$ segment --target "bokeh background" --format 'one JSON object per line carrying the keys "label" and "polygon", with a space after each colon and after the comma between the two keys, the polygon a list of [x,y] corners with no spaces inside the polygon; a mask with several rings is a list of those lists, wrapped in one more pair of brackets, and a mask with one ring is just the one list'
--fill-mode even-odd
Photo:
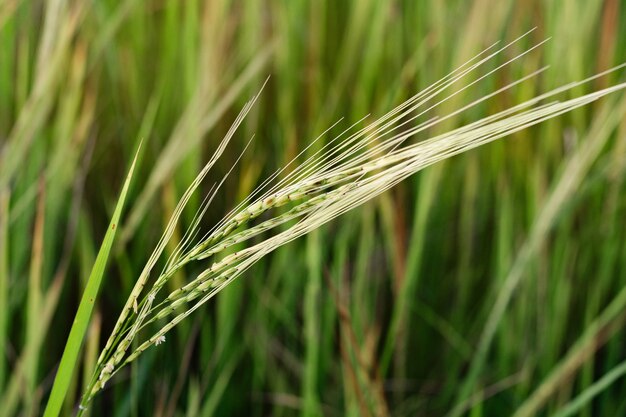
{"label": "bokeh background", "polygon": [[[538,28],[489,65],[495,66],[551,36],[551,41],[435,110],[439,117],[547,64],[549,71],[413,139],[417,141],[475,120],[556,87],[626,62],[626,6],[619,0],[415,0],[286,0],[100,0],[3,0],[0,11],[0,416],[41,414],[81,294],[139,139],[144,138],[144,149],[97,306],[64,413],[71,416],[82,386],[132,287],[182,193],[208,159],[241,108],[270,75],[262,96],[216,167],[215,176],[225,174],[252,136],[256,136],[203,222],[207,229],[262,181],[341,117],[344,127],[368,114],[380,116],[496,41],[509,42],[534,27]],[[274,252],[167,335],[167,343],[144,354],[96,398],[88,412],[92,416],[430,416],[576,415],[617,416],[626,414],[624,317],[626,312],[626,129],[624,96],[617,95],[424,170],[396,188],[312,234]],[[571,98],[625,80],[622,70],[564,94]],[[203,199],[201,193],[193,198],[169,249],[173,249]],[[188,270],[171,281],[177,287],[198,271]],[[493,340],[484,341],[489,322],[497,324]],[[493,307],[503,299],[501,318]]]}

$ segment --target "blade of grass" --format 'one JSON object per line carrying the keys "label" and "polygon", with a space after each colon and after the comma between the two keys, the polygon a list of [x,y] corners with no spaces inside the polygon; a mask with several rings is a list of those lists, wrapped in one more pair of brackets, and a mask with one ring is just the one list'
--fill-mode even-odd
{"label": "blade of grass", "polygon": [[58,416],[72,376],[74,368],[78,360],[79,351],[83,341],[95,302],[115,235],[134,169],[141,146],[140,145],[131,165],[105,237],[99,251],[80,303],[64,350],[59,368],[55,378],[51,394],[44,413],[44,417],[53,417]]}
{"label": "blade of grass", "polygon": [[320,268],[321,262],[320,243],[319,245],[320,231],[315,231],[309,235],[307,243],[307,252],[308,269],[309,275],[304,297],[304,338],[306,341],[306,364],[303,385],[303,405],[302,416],[317,416],[321,415],[319,407],[319,399],[317,389],[319,382],[319,363],[320,349],[319,345],[320,335],[319,308],[318,301],[320,297],[321,289],[321,272]]}
{"label": "blade of grass", "polygon": [[9,270],[8,265],[8,246],[9,242],[8,238],[9,218],[9,191],[6,189],[0,189],[0,305],[6,307],[0,309],[0,391],[4,391],[4,386],[6,379],[6,372],[7,368],[5,360],[8,335],[8,326],[10,315],[10,310],[8,306]]}
{"label": "blade of grass", "polygon": [[603,391],[608,388],[618,379],[622,377],[626,374],[626,360],[619,365],[607,373],[602,378],[592,385],[571,401],[552,417],[567,417],[573,415]]}
{"label": "blade of grass", "polygon": [[[28,299],[27,344],[33,344],[37,337],[38,327],[40,324],[40,310],[42,303],[42,287],[41,283],[42,277],[44,235],[45,225],[45,209],[46,205],[45,188],[45,181],[41,175],[39,183],[39,198],[33,236],[32,250],[28,290]],[[37,380],[39,364],[39,352],[36,351],[26,370],[26,394],[28,401],[30,407],[34,407],[35,403],[33,395],[37,386]],[[30,412],[29,415],[34,415],[34,412]]]}
{"label": "blade of grass", "polygon": [[226,389],[236,368],[236,366],[239,362],[241,354],[241,350],[237,349],[231,354],[230,358],[223,368],[218,374],[216,373],[215,379],[211,385],[210,391],[206,392],[204,396],[205,400],[202,406],[201,413],[198,415],[209,417],[215,415],[218,406],[222,400]]}
{"label": "blade of grass", "polygon": [[565,382],[571,379],[584,363],[592,358],[600,347],[601,347],[622,328],[624,321],[624,312],[626,305],[626,288],[622,288],[618,294],[594,321],[588,327],[583,334],[555,367],[553,371],[544,380],[519,407],[512,416],[517,417],[529,417],[537,414],[546,403]]}

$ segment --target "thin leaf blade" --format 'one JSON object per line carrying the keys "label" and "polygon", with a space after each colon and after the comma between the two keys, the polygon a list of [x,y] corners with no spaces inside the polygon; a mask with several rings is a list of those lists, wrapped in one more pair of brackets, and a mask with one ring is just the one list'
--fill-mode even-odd
{"label": "thin leaf blade", "polygon": [[105,269],[107,261],[109,257],[119,221],[140,149],[139,149],[134,158],[118,200],[110,223],[104,238],[81,299],[61,360],[54,382],[51,394],[44,413],[44,417],[58,417],[67,392],[89,322]]}

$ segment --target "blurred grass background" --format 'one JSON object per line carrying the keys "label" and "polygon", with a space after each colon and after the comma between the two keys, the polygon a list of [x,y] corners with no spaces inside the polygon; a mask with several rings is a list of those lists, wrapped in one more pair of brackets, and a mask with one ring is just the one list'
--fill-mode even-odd
{"label": "blurred grass background", "polygon": [[[495,41],[510,41],[535,26],[539,27],[492,66],[551,36],[547,45],[498,72],[478,88],[458,95],[437,112],[441,115],[547,64],[550,71],[452,120],[446,129],[467,123],[543,92],[626,61],[626,8],[617,0],[309,1],[163,0],[137,1],[2,0],[0,10],[0,415],[37,416],[45,403],[84,283],[111,215],[127,167],[140,137],[146,140],[115,250],[74,382],[64,413],[70,415],[99,350],[182,192],[203,165],[245,101],[272,75],[255,109],[217,167],[216,175],[227,171],[253,134],[257,135],[206,218],[206,228],[342,116],[345,126],[369,113],[378,116],[440,78]],[[167,344],[147,352],[97,398],[88,411],[93,416],[321,416],[549,415],[614,416],[626,414],[624,371],[626,294],[625,99],[616,96],[423,171],[385,195],[324,228],[273,253],[167,336]],[[619,72],[566,94],[575,96],[620,81]],[[203,199],[201,195],[191,202],[172,249]],[[493,340],[489,340],[489,320],[497,325]],[[504,299],[501,319],[493,305]],[[183,273],[172,281],[177,286],[188,279]]]}

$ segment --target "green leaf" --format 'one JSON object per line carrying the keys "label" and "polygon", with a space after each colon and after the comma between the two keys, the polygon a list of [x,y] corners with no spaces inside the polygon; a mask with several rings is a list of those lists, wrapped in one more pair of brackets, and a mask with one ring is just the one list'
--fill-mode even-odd
{"label": "green leaf", "polygon": [[70,332],[53,385],[51,394],[45,409],[44,417],[58,417],[68,389],[92,312],[116,232],[137,159],[141,147],[141,143],[134,158],[117,203],[110,223],[91,272]]}

